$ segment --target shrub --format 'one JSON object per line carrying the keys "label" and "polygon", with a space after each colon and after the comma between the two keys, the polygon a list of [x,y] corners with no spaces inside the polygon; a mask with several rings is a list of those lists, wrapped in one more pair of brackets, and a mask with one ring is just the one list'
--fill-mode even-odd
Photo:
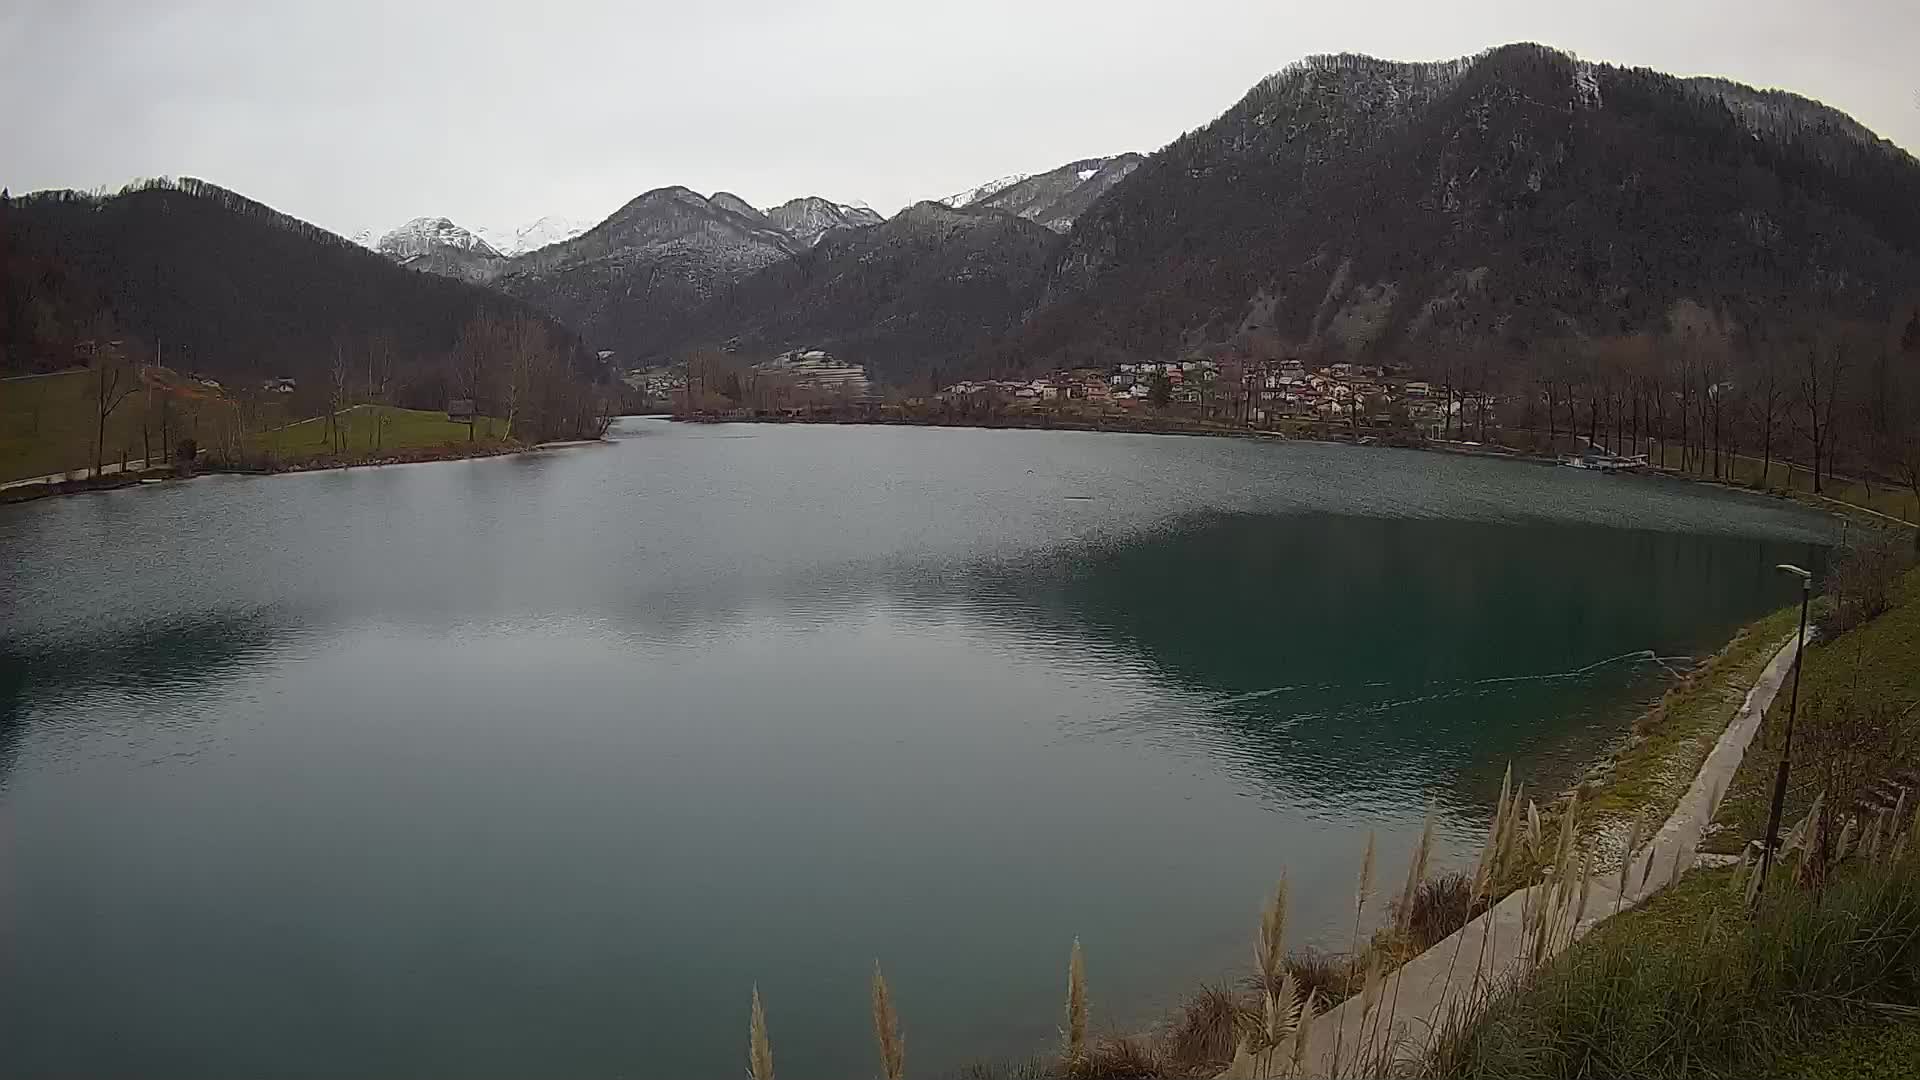
{"label": "shrub", "polygon": [[[1795,749],[1831,806],[1844,817],[1898,753],[1898,711],[1890,704],[1864,699],[1847,688],[1835,693],[1812,693],[1803,705],[1800,721],[1800,747]],[[1833,838],[1821,836],[1823,848]]]}
{"label": "shrub", "polygon": [[[1419,882],[1404,916],[1407,932],[1416,951],[1425,950],[1443,940],[1486,909],[1485,899],[1476,899],[1472,876],[1463,872],[1453,872]],[[1403,901],[1395,900],[1394,905],[1398,916]]]}
{"label": "shrub", "polygon": [[1128,1036],[1113,1036],[1099,1040],[1081,1062],[1069,1069],[1066,1075],[1081,1080],[1155,1080],[1166,1075],[1162,1058],[1158,1048],[1149,1040]]}
{"label": "shrub", "polygon": [[1346,956],[1326,953],[1308,947],[1289,952],[1285,961],[1286,968],[1293,974],[1301,996],[1315,992],[1323,1005],[1343,1000],[1353,992],[1349,984],[1350,959]]}
{"label": "shrub", "polygon": [[1231,1061],[1240,1042],[1242,1032],[1258,1022],[1257,1014],[1229,987],[1204,985],[1183,1002],[1166,1036],[1168,1055],[1175,1063],[1187,1068],[1222,1067]]}
{"label": "shrub", "polygon": [[1823,636],[1830,638],[1867,622],[1888,610],[1892,603],[1894,586],[1907,561],[1903,550],[1891,535],[1870,532],[1858,542],[1843,550],[1828,570],[1824,583],[1826,592],[1819,602],[1816,622]]}

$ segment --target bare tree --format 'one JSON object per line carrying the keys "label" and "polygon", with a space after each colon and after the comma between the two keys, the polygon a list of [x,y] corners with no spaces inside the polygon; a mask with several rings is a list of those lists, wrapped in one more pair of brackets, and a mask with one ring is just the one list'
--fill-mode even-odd
{"label": "bare tree", "polygon": [[1780,365],[1777,350],[1764,342],[1758,347],[1758,356],[1753,359],[1753,387],[1748,399],[1749,411],[1761,441],[1763,463],[1760,487],[1768,487],[1775,432],[1785,406],[1785,390],[1780,375]]}
{"label": "bare tree", "polygon": [[93,474],[98,477],[104,464],[106,426],[109,418],[127,398],[137,390],[140,384],[138,373],[126,362],[120,340],[87,340],[81,346],[93,371],[94,395],[96,417]]}
{"label": "bare tree", "polygon": [[1815,335],[1801,351],[1802,361],[1799,374],[1798,417],[1810,446],[1813,492],[1822,493],[1823,462],[1827,473],[1831,472],[1830,450],[1834,437],[1834,421],[1840,395],[1840,388],[1848,365],[1848,342],[1838,331]]}
{"label": "bare tree", "polygon": [[346,438],[342,425],[342,415],[346,407],[350,369],[350,358],[346,339],[343,333],[335,336],[327,386],[327,433],[333,453],[337,455],[345,451]]}
{"label": "bare tree", "polygon": [[[550,379],[556,362],[556,355],[545,326],[537,320],[518,315],[506,325],[506,370],[502,390],[507,425],[506,436],[513,439],[520,431],[524,413],[528,411],[540,385]],[[530,426],[537,437],[542,429],[537,419]]]}
{"label": "bare tree", "polygon": [[[369,401],[385,405],[391,403],[389,399],[394,371],[395,353],[392,337],[382,330],[370,336],[367,345],[368,374],[367,381],[367,396]],[[377,453],[383,441],[384,428],[390,420],[385,409],[375,409],[370,438],[373,448]]]}
{"label": "bare tree", "polygon": [[471,403],[473,411],[468,415],[469,441],[474,438],[474,424],[492,376],[504,352],[502,327],[492,314],[480,314],[463,326],[451,357],[450,382],[456,393]]}

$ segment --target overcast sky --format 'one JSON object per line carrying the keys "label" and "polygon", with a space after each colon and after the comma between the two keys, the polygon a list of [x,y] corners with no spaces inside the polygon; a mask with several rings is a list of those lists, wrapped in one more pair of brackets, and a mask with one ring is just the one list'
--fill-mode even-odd
{"label": "overcast sky", "polygon": [[1538,40],[1595,59],[1786,88],[1838,107],[1910,151],[1920,150],[1920,4],[1913,0],[1515,0],[1498,2],[1110,0],[1092,3],[751,0],[577,3],[566,0],[192,3],[4,0],[0,23],[0,183],[15,189],[112,186],[145,175],[197,175],[344,234],[433,214],[474,226],[509,227],[549,214],[598,219],[643,190],[669,184],[734,192],[763,207],[803,193],[869,203],[884,213],[1006,173],[1043,170],[1079,157],[1154,149],[1221,113],[1262,76],[1308,53],[1351,51],[1404,60],[1453,58],[1509,41]]}

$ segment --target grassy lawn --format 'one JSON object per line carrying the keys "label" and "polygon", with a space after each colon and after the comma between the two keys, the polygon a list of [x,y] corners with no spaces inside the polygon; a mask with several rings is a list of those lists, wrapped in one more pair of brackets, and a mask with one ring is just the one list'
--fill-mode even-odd
{"label": "grassy lawn", "polygon": [[[1890,611],[1829,641],[1815,643],[1806,652],[1800,692],[1802,712],[1810,702],[1849,691],[1903,707],[1920,698],[1920,569],[1910,569],[1899,579]],[[1702,845],[1705,850],[1732,853],[1764,832],[1791,693],[1790,675],[1734,778],[1714,823],[1720,828]],[[1803,815],[1817,793],[1810,769],[1803,769],[1805,743],[1796,739],[1794,781],[1790,781],[1784,820],[1789,825]],[[1887,762],[1889,770],[1917,759],[1915,746],[1903,746],[1903,759]]]}
{"label": "grassy lawn", "polygon": [[[77,370],[38,377],[0,380],[0,482],[69,471],[93,465],[96,415],[94,374]],[[168,437],[173,441],[191,437],[210,450],[231,418],[232,403],[217,392],[165,372],[151,396],[140,389],[125,399],[108,419],[105,460],[142,457],[148,444],[141,429],[152,400],[151,445],[156,457],[165,454],[159,444],[158,402],[164,393],[169,404]],[[356,460],[459,446],[495,448],[505,445],[503,419],[483,417],[474,424],[470,440],[468,424],[451,422],[443,412],[400,409],[382,405],[360,405],[345,411],[340,419],[347,438],[342,460]],[[282,465],[334,458],[325,418],[291,419],[275,417],[276,406],[268,412],[269,430],[248,436],[246,450]]]}
{"label": "grassy lawn", "polygon": [[[41,376],[0,380],[0,482],[89,467],[93,464],[96,430],[95,378],[90,371],[78,370]],[[124,455],[137,459],[145,452],[141,428],[148,398],[138,391],[117,406],[107,424],[105,460],[118,463]],[[172,400],[169,438],[193,437],[203,421],[211,431],[214,412],[228,407],[212,395],[176,393]],[[154,451],[159,456],[157,421]]]}
{"label": "grassy lawn", "polygon": [[[1823,483],[1823,496],[1864,507],[1907,522],[1920,522],[1920,508],[1911,491],[1896,486],[1876,484],[1869,487],[1853,480],[1837,477]],[[1766,469],[1766,484],[1761,484],[1763,459],[1744,455],[1722,455],[1723,472],[1731,470],[1728,482],[1775,491],[1788,490],[1803,494],[1811,492],[1811,476],[1805,468],[1795,466],[1791,471],[1791,486],[1788,466],[1777,459]],[[1679,447],[1670,447],[1652,455],[1652,462],[1677,470],[1682,462]],[[1711,455],[1709,454],[1706,477],[1712,477]],[[1698,476],[1698,472],[1688,472],[1689,476]]]}
{"label": "grassy lawn", "polygon": [[[505,421],[481,416],[473,426],[470,441],[468,424],[449,420],[444,412],[402,409],[383,405],[360,405],[344,411],[339,418],[346,445],[344,459],[376,458],[388,452],[458,446],[502,446]],[[286,424],[249,438],[249,450],[271,455],[278,462],[287,463],[335,456],[325,417],[317,417]]]}

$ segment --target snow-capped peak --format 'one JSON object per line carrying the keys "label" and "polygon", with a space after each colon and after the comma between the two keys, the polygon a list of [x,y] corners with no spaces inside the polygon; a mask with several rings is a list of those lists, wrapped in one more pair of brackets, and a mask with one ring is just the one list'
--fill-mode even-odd
{"label": "snow-capped peak", "polygon": [[837,203],[816,195],[794,199],[766,211],[766,218],[773,226],[807,247],[811,247],[834,228],[862,227],[878,223],[883,219],[879,214],[861,205]]}
{"label": "snow-capped peak", "polygon": [[482,228],[474,230],[501,253],[509,257],[517,256],[574,238],[592,227],[596,221],[552,215],[547,215],[527,224],[511,228]]}
{"label": "snow-capped peak", "polygon": [[393,258],[400,259],[428,254],[437,248],[454,248],[484,257],[496,258],[500,256],[499,251],[475,234],[443,217],[419,217],[388,232],[379,239],[376,250]]}
{"label": "snow-capped peak", "polygon": [[973,188],[936,200],[956,209],[962,208],[990,197],[1005,189],[1028,179],[1031,174],[1011,174],[984,183]]}

